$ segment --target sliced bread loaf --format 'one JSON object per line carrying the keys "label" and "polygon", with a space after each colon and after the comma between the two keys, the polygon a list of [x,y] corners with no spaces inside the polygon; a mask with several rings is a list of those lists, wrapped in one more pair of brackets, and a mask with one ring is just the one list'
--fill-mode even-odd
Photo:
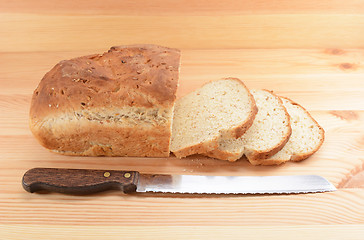
{"label": "sliced bread loaf", "polygon": [[290,160],[294,161],[298,161],[306,159],[318,150],[322,144],[324,140],[324,130],[312,117],[303,107],[289,99],[281,97],[282,101],[288,112],[291,118],[291,123],[292,133],[289,140],[286,144],[281,151],[270,157],[266,159],[262,159],[248,160],[254,165],[277,165],[286,162]]}
{"label": "sliced bread loaf", "polygon": [[254,97],[258,111],[252,126],[239,139],[222,137],[220,138],[218,147],[212,151],[205,154],[205,155],[223,160],[234,161],[241,158],[244,153],[248,159],[264,159],[273,155],[283,148],[291,135],[290,118],[280,98],[271,92],[266,90],[252,90],[251,92]]}
{"label": "sliced bread loaf", "polygon": [[173,118],[171,144],[171,150],[177,157],[181,158],[192,154],[205,153],[217,148],[218,143],[218,139],[220,135],[236,138],[241,136],[252,124],[257,111],[254,98],[241,80],[234,78],[228,78],[209,82],[196,91],[192,92],[176,101]]}

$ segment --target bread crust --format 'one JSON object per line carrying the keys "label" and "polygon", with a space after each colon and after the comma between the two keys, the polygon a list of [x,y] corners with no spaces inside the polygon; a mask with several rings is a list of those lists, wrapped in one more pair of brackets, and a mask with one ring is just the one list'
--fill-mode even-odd
{"label": "bread crust", "polygon": [[[137,131],[135,127],[120,127],[115,124],[111,123],[88,122],[87,120],[79,120],[78,122],[68,123],[68,126],[60,125],[54,128],[60,133],[51,133],[49,129],[45,128],[39,129],[40,136],[45,136],[38,139],[42,144],[47,146],[51,151],[65,155],[92,156],[122,156],[145,157],[169,157],[169,145],[167,137],[169,133],[165,127],[161,126]],[[57,142],[51,137],[57,136]],[[87,127],[80,127],[80,125],[87,125]]]}
{"label": "bread crust", "polygon": [[279,165],[288,161],[301,161],[306,159],[318,151],[318,150],[322,145],[324,141],[325,137],[325,131],[311,115],[306,109],[299,104],[295,102],[289,98],[280,96],[280,98],[283,98],[291,102],[292,105],[295,105],[299,107],[304,110],[308,117],[310,117],[319,129],[320,131],[320,140],[317,146],[312,150],[308,152],[303,154],[295,153],[292,154],[289,159],[274,159],[274,158],[259,160],[261,159],[255,159],[249,160],[251,164],[256,165]]}
{"label": "bread crust", "polygon": [[[111,47],[109,51],[102,54],[95,54],[62,61],[46,74],[41,81],[33,94],[30,111],[30,129],[44,147],[65,154],[95,156],[101,155],[114,156],[140,156],[165,157],[169,155],[169,147],[171,131],[172,111],[176,99],[180,62],[180,50],[154,45],[142,44],[140,45],[119,46]],[[90,120],[85,124],[79,125],[82,129],[78,136],[71,135],[76,129],[64,128],[64,121],[57,121],[63,117],[86,111],[96,114],[100,111],[106,110],[129,109],[129,108],[151,109],[170,112],[169,118],[162,122],[155,122],[151,125],[142,121],[139,125],[131,130],[129,124],[123,122],[109,124],[103,121]],[[98,150],[103,144],[107,145],[107,142],[99,143],[98,139],[106,137],[114,144],[110,147],[114,150]],[[72,137],[72,142],[61,138],[54,132],[60,132],[60,128],[64,131],[63,138]],[[98,129],[100,133],[87,135],[91,131]],[[140,140],[143,144],[138,145],[140,150],[133,147]],[[80,120],[79,116],[74,116],[74,121]],[[123,143],[125,145],[118,144],[115,139]],[[129,141],[124,141],[127,135]],[[83,141],[89,144],[79,144]],[[94,141],[94,146],[89,145]],[[115,131],[120,135],[114,135]],[[144,138],[148,134],[150,138]],[[131,149],[129,152],[124,149]],[[53,125],[48,124],[53,121]]]}
{"label": "bread crust", "polygon": [[[249,114],[249,117],[243,122],[234,128],[228,129],[223,130],[223,134],[226,134],[233,137],[237,138],[247,131],[252,124],[256,115],[258,111],[256,107],[254,98],[249,91],[245,84],[238,78],[229,77],[222,79],[228,80],[232,80],[236,81],[244,87],[247,91],[252,104]],[[205,155],[218,147],[218,141],[221,134],[221,131],[218,135],[205,142],[202,142],[196,145],[192,145],[178,150],[173,152],[177,158],[181,158],[186,157],[193,154],[203,154]],[[214,80],[204,84],[202,87],[214,81],[218,81],[219,80]]]}
{"label": "bread crust", "polygon": [[213,158],[219,159],[220,160],[224,160],[228,161],[233,162],[239,159],[243,156],[243,153],[239,153],[239,152],[234,153],[223,151],[219,149],[218,150],[218,146],[214,149],[213,149],[210,151],[203,153],[203,155]]}
{"label": "bread crust", "polygon": [[217,146],[217,137],[213,139],[212,139],[209,141],[205,142],[192,146],[187,147],[173,152],[174,155],[178,158],[182,158],[186,157],[190,155],[197,154],[201,154],[206,152],[206,150],[210,151],[216,148]]}

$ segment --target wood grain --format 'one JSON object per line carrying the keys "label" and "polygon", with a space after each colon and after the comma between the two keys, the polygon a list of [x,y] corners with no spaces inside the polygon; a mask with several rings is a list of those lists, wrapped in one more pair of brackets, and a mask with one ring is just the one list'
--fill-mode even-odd
{"label": "wood grain", "polygon": [[[52,224],[117,225],[125,224],[127,219],[131,225],[152,225],[156,223],[167,225],[232,225],[253,226],[303,224],[359,224],[363,222],[363,205],[361,200],[363,196],[362,181],[352,182],[363,172],[364,134],[364,109],[363,102],[354,98],[363,95],[362,75],[363,50],[357,49],[303,49],[286,50],[184,50],[181,77],[180,96],[194,89],[204,82],[231,72],[244,79],[249,87],[266,88],[276,90],[279,94],[294,93],[291,97],[307,107],[326,131],[326,140],[320,151],[309,159],[301,163],[288,163],[279,167],[253,167],[244,158],[234,164],[196,156],[181,160],[172,157],[168,159],[156,158],[88,158],[63,156],[51,153],[40,146],[33,137],[28,128],[28,112],[31,93],[44,73],[59,60],[84,54],[88,52],[0,53],[0,72],[4,79],[1,83],[0,110],[4,113],[0,119],[0,182],[7,183],[2,186],[0,206],[0,217],[2,224]],[[26,194],[20,186],[21,175],[28,169],[34,167],[99,168],[137,170],[142,172],[220,175],[269,175],[318,174],[324,176],[338,187],[348,187],[352,189],[328,194],[280,196],[212,197],[158,196],[125,196],[118,192],[111,192],[84,198],[58,195]],[[350,70],[339,68],[341,63],[355,63],[358,67]],[[326,99],[329,93],[336,97]],[[345,104],[339,104],[346,99]]]}
{"label": "wood grain", "polygon": [[83,195],[96,193],[114,189],[128,193],[136,192],[139,177],[139,173],[134,171],[118,171],[86,169],[49,168],[32,168],[23,175],[22,181],[22,185],[25,190],[31,193],[46,190],[51,192],[55,192],[68,194]]}
{"label": "wood grain", "polygon": [[36,224],[22,225],[15,224],[13,225],[6,225],[0,226],[0,230],[4,238],[9,239],[30,239],[35,236],[40,240],[48,240],[51,232],[53,239],[58,240],[67,238],[72,235],[72,239],[78,240],[85,239],[89,240],[110,239],[148,239],[159,239],[161,240],[174,238],[179,240],[188,239],[241,239],[241,236],[248,240],[253,239],[285,239],[289,240],[294,239],[311,239],[316,240],[325,239],[338,240],[345,236],[345,238],[353,240],[362,240],[362,236],[364,232],[362,225],[349,224],[331,225],[275,226],[261,226],[257,227],[251,226],[118,226],[117,228],[113,226],[89,226],[79,225],[75,226],[63,225],[59,225],[55,227],[51,225],[34,225]]}
{"label": "wood grain", "polygon": [[[13,1],[0,0],[0,239],[64,239],[171,239],[223,239],[363,239],[364,229],[364,63],[364,0],[342,0],[302,1],[298,0],[196,1],[192,0],[170,1],[115,0]],[[103,51],[114,45],[141,43],[147,42],[182,48],[181,82],[177,97],[182,96],[210,80],[228,76],[240,77],[251,88],[266,88],[293,99],[308,109],[326,131],[326,139],[321,149],[310,158],[300,163],[288,163],[278,167],[253,167],[244,159],[231,163],[195,155],[183,160],[173,158],[107,158],[63,156],[51,153],[39,145],[30,132],[28,125],[28,116],[31,94],[45,73],[60,60]],[[90,196],[67,196],[55,193],[47,194],[29,194],[22,189],[21,178],[27,170],[35,167],[49,167],[133,170],[143,172],[218,175],[273,175],[318,174],[330,180],[340,190],[330,193],[300,195],[248,196],[125,195],[118,190]]]}
{"label": "wood grain", "polygon": [[100,226],[116,226],[120,225],[129,226],[172,226],[179,225],[208,226],[212,225],[223,226],[277,226],[345,224],[363,224],[364,205],[362,200],[364,196],[364,189],[350,189],[329,193],[324,193],[300,195],[286,195],[244,196],[240,197],[228,196],[217,197],[211,196],[202,197],[167,195],[160,196],[140,194],[130,195],[125,195],[118,191],[112,191],[94,196],[71,196],[59,194],[30,194],[26,192],[7,193],[0,193],[0,224],[26,224],[67,225],[73,225],[78,224]]}
{"label": "wood grain", "polygon": [[147,42],[172,47],[197,49],[222,48],[334,48],[339,46],[343,48],[364,48],[364,15],[358,14],[284,14],[270,15],[266,14],[258,15],[208,16],[106,16],[43,15],[31,14],[0,13],[0,51],[14,52],[29,51],[55,51],[90,50],[90,48],[100,48],[113,45],[143,43]]}
{"label": "wood grain", "polygon": [[52,14],[90,14],[109,15],[113,14],[132,15],[226,15],[249,14],[278,14],[287,13],[291,14],[306,13],[347,13],[356,14],[363,13],[364,9],[360,6],[364,4],[363,0],[342,1],[340,0],[322,0],[319,2],[312,0],[303,1],[299,0],[277,0],[273,1],[267,0],[247,0],[243,1],[227,0],[223,1],[215,0],[184,0],[174,1],[156,0],[152,1],[136,0],[125,0],[121,1],[109,0],[105,0],[101,2],[97,0],[77,0],[79,1],[67,0],[60,1],[52,0],[42,0],[24,1],[18,0],[8,1],[2,0],[0,3],[2,5],[1,12],[31,13]]}
{"label": "wood grain", "polygon": [[348,178],[348,180],[342,183],[342,187],[347,188],[364,188],[364,170],[362,166],[360,170],[352,171],[354,172],[351,177]]}

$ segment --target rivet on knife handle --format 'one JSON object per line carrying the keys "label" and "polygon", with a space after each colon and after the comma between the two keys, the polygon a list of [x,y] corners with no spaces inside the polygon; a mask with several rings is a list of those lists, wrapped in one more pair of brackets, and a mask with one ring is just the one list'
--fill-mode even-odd
{"label": "rivet on knife handle", "polygon": [[121,189],[124,193],[135,192],[138,183],[139,173],[135,171],[91,170],[89,169],[73,169],[51,168],[34,168],[26,172],[23,177],[22,184],[25,190],[29,192],[36,192],[42,190],[48,190],[46,191],[74,194],[89,194],[114,189]]}

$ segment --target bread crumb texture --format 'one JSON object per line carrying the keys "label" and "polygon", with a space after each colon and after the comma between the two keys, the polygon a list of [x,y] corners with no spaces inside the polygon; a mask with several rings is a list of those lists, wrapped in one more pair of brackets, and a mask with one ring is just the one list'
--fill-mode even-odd
{"label": "bread crumb texture", "polygon": [[229,78],[210,82],[193,92],[181,98],[176,102],[174,112],[171,143],[171,150],[178,158],[197,153],[204,153],[217,147],[217,140],[220,134],[230,135],[235,135],[239,128],[243,128],[255,115],[255,103],[253,98],[246,87],[239,79]]}

